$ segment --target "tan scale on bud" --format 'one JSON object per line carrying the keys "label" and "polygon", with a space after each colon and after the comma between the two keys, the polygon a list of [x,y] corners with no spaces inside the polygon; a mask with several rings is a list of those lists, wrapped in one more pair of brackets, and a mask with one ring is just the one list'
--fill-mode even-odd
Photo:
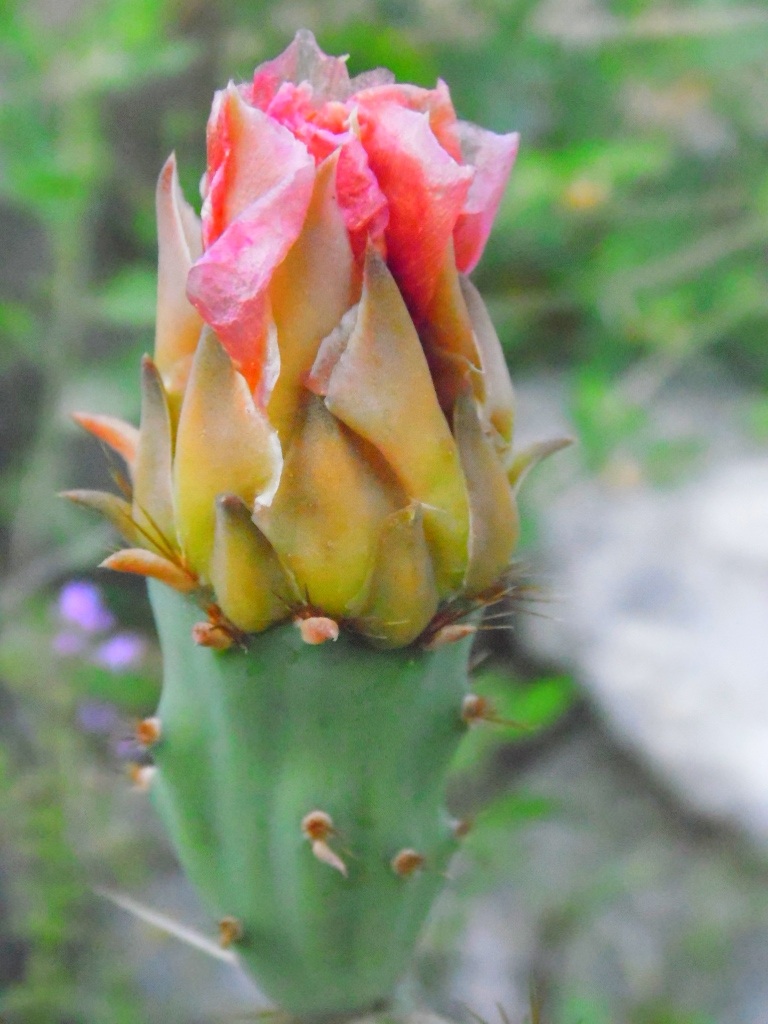
{"label": "tan scale on bud", "polygon": [[138,722],[136,728],[136,739],[139,744],[146,747],[156,744],[161,738],[162,731],[160,719],[155,716],[142,719]]}
{"label": "tan scale on bud", "polygon": [[526,724],[515,720],[499,716],[495,707],[487,698],[474,694],[469,694],[463,699],[461,717],[470,726],[481,722],[494,724],[524,730],[529,728]]}
{"label": "tan scale on bud", "polygon": [[459,840],[465,838],[471,830],[473,826],[473,822],[468,819],[457,819],[452,824],[452,833],[455,839]]}
{"label": "tan scale on bud", "polygon": [[150,788],[157,770],[153,765],[139,764],[132,764],[128,770],[128,775],[134,789],[138,792],[148,792]]}
{"label": "tan scale on bud", "polygon": [[201,621],[194,625],[192,631],[192,638],[198,646],[206,647],[221,651],[228,650],[234,642],[231,634],[220,624],[212,623],[208,621]]}
{"label": "tan scale on bud", "polygon": [[327,813],[320,810],[315,810],[310,812],[302,819],[301,826],[302,831],[307,838],[312,841],[323,841],[334,834],[335,831],[332,819]]}
{"label": "tan scale on bud", "polygon": [[219,944],[221,948],[226,949],[243,938],[244,932],[241,922],[236,918],[232,916],[226,916],[220,920],[218,925],[219,935]]}
{"label": "tan scale on bud", "polygon": [[424,866],[425,862],[425,857],[415,849],[407,848],[398,852],[391,860],[391,867],[395,874],[402,877],[409,877]]}
{"label": "tan scale on bud", "polygon": [[302,832],[310,842],[313,855],[320,861],[337,870],[343,877],[347,878],[348,872],[346,864],[330,846],[328,840],[336,834],[332,819],[327,813],[319,810],[314,810],[306,815],[302,820],[301,825]]}
{"label": "tan scale on bud", "polygon": [[436,650],[449,644],[455,643],[477,633],[477,626],[467,623],[452,623],[444,626],[437,630],[424,645],[424,649],[429,651]]}
{"label": "tan scale on bud", "polygon": [[337,641],[339,634],[339,625],[335,620],[324,616],[310,616],[305,618],[299,617],[294,621],[304,642],[309,645],[320,645],[328,641]]}
{"label": "tan scale on bud", "polygon": [[462,702],[461,717],[468,724],[474,724],[477,722],[486,720],[489,713],[492,713],[492,709],[487,699],[475,694],[468,694]]}

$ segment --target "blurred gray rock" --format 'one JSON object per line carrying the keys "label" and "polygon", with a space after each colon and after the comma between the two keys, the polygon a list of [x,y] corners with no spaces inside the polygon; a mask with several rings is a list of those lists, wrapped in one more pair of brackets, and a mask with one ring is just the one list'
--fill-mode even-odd
{"label": "blurred gray rock", "polygon": [[[720,392],[677,392],[656,403],[653,414],[658,436],[701,438],[706,451],[695,473],[663,488],[651,486],[636,462],[615,463],[598,479],[580,472],[578,453],[563,453],[532,482],[530,499],[536,510],[546,589],[552,594],[551,620],[522,616],[521,627],[526,643],[540,654],[572,667],[619,740],[643,759],[685,803],[703,815],[741,827],[763,846],[768,846],[768,459],[739,429],[741,400]],[[520,422],[532,424],[562,418],[562,402],[555,389],[539,384],[521,390]]]}
{"label": "blurred gray rock", "polygon": [[450,969],[436,987],[432,999],[457,1016],[462,1005],[491,1024],[501,1024],[499,1005],[514,1024],[526,1022],[532,985],[544,1004],[543,1019],[554,1024],[599,1024],[623,1021],[705,1021],[714,1024],[763,1024],[768,1018],[768,869],[722,832],[698,828],[663,799],[588,716],[550,751],[515,778],[515,788],[551,799],[554,810],[544,818],[488,836],[469,837],[454,887],[440,904],[431,926],[430,943],[436,945],[465,898],[466,926]]}

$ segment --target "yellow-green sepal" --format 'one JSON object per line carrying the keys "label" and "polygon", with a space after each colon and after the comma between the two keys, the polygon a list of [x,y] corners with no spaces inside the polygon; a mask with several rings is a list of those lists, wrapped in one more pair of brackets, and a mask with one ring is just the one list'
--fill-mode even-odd
{"label": "yellow-green sepal", "polygon": [[302,423],[297,429],[287,453],[279,488],[270,505],[255,504],[254,519],[297,582],[306,602],[333,616],[344,616],[363,587],[375,554],[382,523],[395,506],[391,484],[377,473],[373,465],[380,460],[376,452],[335,418],[318,398],[310,395]]}
{"label": "yellow-green sepal", "polygon": [[216,518],[216,498],[221,494],[236,494],[251,508],[257,498],[269,502],[280,478],[282,455],[277,436],[264,415],[256,406],[245,382],[213,333],[205,330],[199,342],[180,414],[173,471],[174,494],[179,538],[188,563],[205,580],[209,579]]}
{"label": "yellow-green sepal", "polygon": [[111,493],[92,490],[80,489],[61,492],[60,496],[67,499],[80,506],[93,510],[108,520],[128,544],[139,546],[146,543],[146,539],[134,522],[130,503],[117,495]]}
{"label": "yellow-green sepal", "polygon": [[[353,431],[376,448],[391,468],[409,499],[424,506],[424,530],[434,559],[436,576],[441,595],[460,588],[468,562],[469,514],[467,494],[457,448],[439,404],[422,346],[404,301],[387,266],[374,250],[368,249],[362,295],[355,323],[344,349],[330,373],[324,393],[326,407]],[[317,362],[324,360],[322,348]]]}
{"label": "yellow-green sepal", "polygon": [[166,393],[159,371],[151,359],[146,355],[142,361],[141,378],[142,399],[140,431],[133,470],[133,519],[141,531],[146,543],[162,555],[177,548],[177,543],[172,486],[173,440],[171,419]]}
{"label": "yellow-green sepal", "polygon": [[300,600],[299,592],[282,567],[273,548],[252,520],[250,510],[237,495],[220,495],[216,501],[216,518],[214,542],[210,573],[211,581],[218,603],[226,617],[239,629],[245,632],[259,632],[273,623],[289,617],[292,609]]}
{"label": "yellow-green sepal", "polygon": [[461,457],[468,489],[470,506],[470,534],[469,559],[463,588],[469,597],[477,594],[496,584],[509,565],[519,534],[519,523],[516,503],[503,466],[492,442],[484,432],[473,397],[468,393],[459,396],[454,413],[454,430]]}
{"label": "yellow-green sepal", "polygon": [[353,625],[377,647],[401,647],[411,643],[423,632],[437,611],[439,599],[431,558],[424,532],[424,516],[422,507],[414,503],[387,516],[382,526],[375,560]]}

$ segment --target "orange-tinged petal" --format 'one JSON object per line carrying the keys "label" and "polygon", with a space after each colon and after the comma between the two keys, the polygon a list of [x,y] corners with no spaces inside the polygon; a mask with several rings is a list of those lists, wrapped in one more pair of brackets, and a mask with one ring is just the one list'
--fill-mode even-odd
{"label": "orange-tinged petal", "polygon": [[469,279],[460,276],[460,285],[476,338],[485,385],[485,399],[482,406],[486,418],[498,433],[505,447],[511,443],[514,423],[514,391],[502,348],[482,297]]}
{"label": "orange-tinged petal", "polygon": [[441,146],[430,127],[428,115],[409,110],[395,102],[377,107],[375,116],[367,116],[364,106],[360,109],[361,137],[372,169],[389,204],[389,221],[385,234],[388,262],[414,316],[419,320],[423,317],[434,292],[445,252],[466,197],[474,173],[472,168],[457,163]]}
{"label": "orange-tinged petal", "polygon": [[262,412],[255,405],[248,386],[212,332],[204,331],[198,346],[180,414],[173,471],[178,534],[189,564],[204,578],[208,578],[214,534],[216,496],[224,493],[237,494],[250,508],[258,496],[268,502],[279,480],[282,460],[279,441]]}
{"label": "orange-tinged petal", "polygon": [[82,413],[73,413],[73,420],[84,429],[106,444],[124,459],[129,468],[132,468],[135,461],[139,438],[139,430],[133,425],[113,416]]}
{"label": "orange-tinged petal", "polygon": [[497,583],[509,564],[519,533],[519,524],[516,504],[503,466],[492,442],[484,433],[475,402],[470,393],[459,397],[454,414],[454,429],[466,477],[470,503],[470,554],[464,584],[465,590],[471,597]]}
{"label": "orange-tinged petal", "polygon": [[117,571],[137,574],[156,579],[183,593],[189,593],[197,587],[197,580],[193,575],[177,564],[151,551],[138,548],[128,548],[115,553],[103,561],[99,567]]}
{"label": "orange-tinged petal", "polygon": [[303,423],[295,434],[286,458],[280,485],[270,507],[255,506],[254,519],[294,577],[305,599],[328,615],[338,617],[346,615],[353,599],[362,589],[372,564],[382,523],[395,506],[392,493],[397,489],[376,472],[377,453],[338,422],[318,398],[310,397]]}
{"label": "orange-tinged petal", "polygon": [[147,542],[133,520],[131,504],[113,493],[82,489],[62,492],[60,495],[76,504],[94,511],[105,517],[117,530],[128,543],[137,545]]}
{"label": "orange-tinged petal", "polygon": [[227,618],[237,627],[246,632],[261,631],[272,623],[288,617],[299,598],[298,592],[285,573],[274,550],[251,518],[251,510],[236,495],[222,495],[217,499],[215,535],[210,574],[217,601]]}
{"label": "orange-tinged petal", "polygon": [[188,300],[186,293],[187,276],[193,263],[202,253],[201,226],[191,207],[185,200],[179,186],[175,156],[171,155],[161,171],[156,190],[156,203],[158,234],[158,282],[155,345],[155,361],[167,385],[175,390],[184,389],[179,364],[183,367],[195,349],[202,325],[201,317]]}
{"label": "orange-tinged petal", "polygon": [[363,292],[355,325],[345,349],[331,373],[325,399],[329,411],[379,450],[394,472],[409,498],[424,505],[426,534],[435,562],[439,589],[442,595],[461,586],[468,555],[469,520],[468,501],[458,451],[437,399],[421,343],[393,277],[379,256],[370,249],[366,261]]}
{"label": "orange-tinged petal", "polygon": [[142,397],[141,428],[133,476],[133,519],[157,550],[167,554],[177,547],[172,492],[172,428],[166,393],[158,370],[149,357],[142,360]]}
{"label": "orange-tinged petal", "polygon": [[439,600],[430,554],[424,533],[423,512],[420,506],[413,504],[392,514],[385,520],[381,530],[375,562],[365,588],[365,595],[356,614],[355,625],[378,646],[387,647],[406,646],[421,634],[437,611]]}
{"label": "orange-tinged petal", "polygon": [[295,420],[297,409],[304,393],[303,380],[312,366],[321,341],[339,322],[354,300],[354,291],[359,289],[359,274],[356,270],[345,224],[335,196],[338,153],[319,166],[312,197],[300,236],[276,271],[269,289],[273,317],[277,328],[280,369],[268,406],[269,419],[277,428],[283,443],[287,442]]}

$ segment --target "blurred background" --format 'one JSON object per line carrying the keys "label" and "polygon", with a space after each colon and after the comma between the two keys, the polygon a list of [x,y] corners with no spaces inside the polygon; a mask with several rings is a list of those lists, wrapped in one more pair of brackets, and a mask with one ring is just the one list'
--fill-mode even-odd
{"label": "blurred background", "polygon": [[152,711],[159,687],[159,660],[142,586],[93,569],[115,543],[105,526],[53,497],[60,488],[108,485],[101,451],[70,424],[70,411],[87,408],[138,420],[138,358],[152,347],[155,279],[154,183],[164,159],[175,148],[187,196],[194,200],[204,161],[204,127],[213,91],[283,49],[299,26],[312,28],[325,51],[350,54],[351,72],[385,64],[401,79],[427,85],[446,78],[460,117],[522,135],[521,153],[476,281],[489,304],[517,384],[521,440],[572,432],[580,443],[542,467],[525,487],[522,568],[541,599],[504,610],[480,636],[474,688],[528,728],[475,730],[457,761],[451,801],[477,822],[433,917],[409,989],[426,1005],[459,1021],[523,1022],[534,991],[546,1024],[764,1024],[768,1019],[768,378],[766,255],[768,239],[768,6],[759,0],[334,0],[6,0],[0,8],[0,1015],[6,1024],[190,1024],[242,1020],[265,1004],[246,979],[95,895],[104,885],[209,935],[212,929],[181,878],[146,799],[126,781],[134,718]]}

